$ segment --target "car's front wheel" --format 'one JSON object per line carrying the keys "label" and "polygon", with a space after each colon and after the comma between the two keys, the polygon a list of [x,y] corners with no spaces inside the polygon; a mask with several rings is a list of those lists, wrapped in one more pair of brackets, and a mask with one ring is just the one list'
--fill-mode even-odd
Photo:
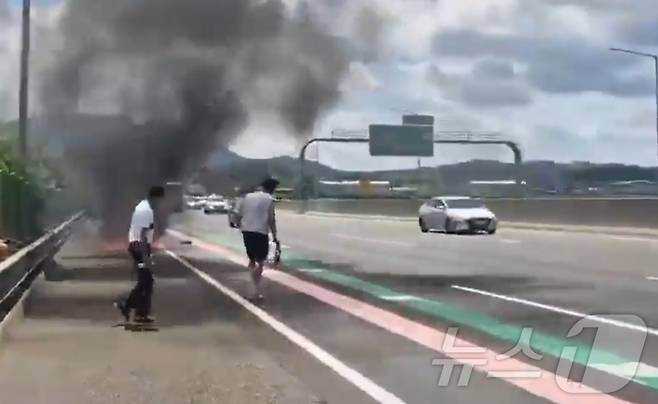
{"label": "car's front wheel", "polygon": [[426,225],[423,219],[421,218],[419,218],[419,225],[421,232],[426,233],[430,230],[429,229]]}
{"label": "car's front wheel", "polygon": [[486,232],[490,235],[494,235],[495,234],[497,229],[495,228],[491,229],[490,229]]}
{"label": "car's front wheel", "polygon": [[453,225],[450,219],[451,218],[446,218],[444,226],[445,232],[447,234],[455,233],[455,230],[450,228],[453,226]]}

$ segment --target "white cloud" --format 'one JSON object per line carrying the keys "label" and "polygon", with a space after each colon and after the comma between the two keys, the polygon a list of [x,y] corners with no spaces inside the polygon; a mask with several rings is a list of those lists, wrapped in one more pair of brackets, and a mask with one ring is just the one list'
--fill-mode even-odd
{"label": "white cloud", "polygon": [[[323,122],[326,127],[345,111],[364,117],[363,128],[370,122],[395,122],[399,117],[391,109],[436,113],[440,129],[459,130],[498,131],[519,141],[528,158],[538,159],[611,161],[655,166],[655,111],[653,107],[653,73],[648,62],[608,51],[609,46],[622,45],[639,47],[648,51],[658,51],[658,4],[653,0],[636,0],[629,2],[614,0],[572,0],[412,1],[392,1],[374,3],[395,17],[387,31],[386,57],[365,65],[381,85],[359,95],[360,103],[350,96]],[[335,153],[325,151],[325,158],[339,167],[358,164],[373,168],[393,164],[389,159],[356,158],[346,147]],[[427,79],[428,66],[437,66],[442,82],[431,84]],[[498,154],[461,152],[464,158]],[[481,65],[492,58],[499,64],[488,70]],[[443,47],[436,52],[437,37],[443,39]],[[498,77],[485,77],[487,73],[499,73]],[[451,152],[442,159],[460,154]]]}
{"label": "white cloud", "polygon": [[17,23],[17,16],[9,9],[8,5],[4,0],[0,0],[0,62],[0,98],[0,122],[3,118],[17,115],[18,70],[20,35],[19,27]]}
{"label": "white cloud", "polygon": [[[654,0],[440,0],[312,0],[307,2],[312,15],[331,33],[343,39],[353,61],[341,89],[344,93],[341,102],[315,124],[315,136],[328,135],[334,128],[364,129],[372,122],[399,122],[401,110],[436,114],[439,129],[454,130],[499,131],[518,140],[528,157],[537,159],[610,161],[655,165],[655,111],[653,107],[653,74],[648,61],[609,52],[609,46],[625,46],[658,53],[658,3]],[[258,113],[251,117],[251,126],[233,148],[250,156],[265,157],[278,153],[296,154],[299,147],[280,124],[266,114]],[[0,117],[15,116],[19,31],[15,14],[10,22],[0,24],[0,60],[9,62],[0,64]],[[414,167],[415,159],[378,159],[367,157],[367,150],[354,146],[321,146],[321,159],[342,168],[392,168],[397,164]],[[426,160],[426,164],[470,157],[508,158],[507,150],[481,150],[449,147],[439,149],[437,158]],[[38,85],[38,66],[48,64],[47,50],[57,46],[50,37],[37,35],[34,87]],[[34,16],[44,28],[58,16],[54,9],[38,8]],[[434,65],[445,75],[443,84],[427,81],[427,70]],[[292,12],[298,11],[300,0],[285,0]],[[358,22],[365,19],[369,28],[360,32]]]}
{"label": "white cloud", "polygon": [[[0,62],[0,112],[0,121],[17,118],[18,112],[18,97],[21,39],[21,17],[18,9],[13,9],[7,6],[4,0],[0,0]],[[32,12],[32,24],[31,76],[30,92],[32,112],[37,113],[39,109],[38,88],[40,83],[39,74],[43,66],[47,65],[50,53],[58,50],[53,48],[53,43],[56,39],[51,29],[61,14],[64,4],[59,3],[48,5],[33,5]]]}
{"label": "white cloud", "polygon": [[276,113],[258,112],[250,117],[251,124],[238,140],[230,147],[232,151],[251,158],[269,158],[280,155],[294,155],[301,145],[290,138],[288,131]]}
{"label": "white cloud", "polygon": [[381,85],[372,73],[367,65],[361,62],[350,62],[349,71],[347,76],[344,80],[342,87],[343,91],[349,92],[366,90],[367,91],[371,91],[376,89]]}

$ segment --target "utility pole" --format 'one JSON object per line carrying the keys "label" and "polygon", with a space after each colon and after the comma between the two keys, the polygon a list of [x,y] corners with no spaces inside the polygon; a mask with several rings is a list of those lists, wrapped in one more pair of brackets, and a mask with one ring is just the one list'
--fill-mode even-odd
{"label": "utility pole", "polygon": [[626,49],[618,48],[610,48],[611,51],[620,52],[633,55],[652,59],[654,63],[655,85],[655,92],[656,114],[655,118],[656,120],[656,139],[657,167],[656,178],[658,181],[658,55]]}
{"label": "utility pole", "polygon": [[22,25],[22,45],[20,65],[20,78],[19,101],[19,153],[25,162],[29,157],[28,154],[27,139],[29,107],[29,64],[30,42],[30,28],[31,6],[31,0],[23,0]]}
{"label": "utility pole", "polygon": [[[29,70],[31,6],[31,0],[23,0],[22,19],[22,37],[20,63],[19,113],[18,151],[24,167],[27,171],[27,162],[29,158],[27,137],[28,133],[29,105]],[[30,236],[29,232],[31,231],[27,214],[28,204],[28,196],[24,186],[21,186],[18,191],[18,200],[20,201],[18,205],[18,233],[22,239]]]}

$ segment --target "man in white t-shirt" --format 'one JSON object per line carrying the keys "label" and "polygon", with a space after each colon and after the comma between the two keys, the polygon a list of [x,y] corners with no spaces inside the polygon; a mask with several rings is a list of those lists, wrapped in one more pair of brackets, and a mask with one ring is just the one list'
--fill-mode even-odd
{"label": "man in white t-shirt", "polygon": [[137,282],[126,299],[121,299],[114,304],[119,309],[126,321],[130,320],[130,311],[135,309],[135,322],[147,323],[154,321],[150,318],[151,302],[154,281],[152,272],[151,249],[154,232],[154,211],[164,196],[164,188],[160,186],[155,186],[150,188],[147,199],[141,201],[135,208],[133,212],[128,236],[129,242],[128,251],[133,259],[138,277]]}
{"label": "man in white t-shirt", "polygon": [[261,284],[263,269],[269,250],[269,234],[271,230],[274,243],[278,243],[273,194],[279,184],[278,180],[271,178],[264,180],[261,186],[261,190],[247,194],[242,202],[240,206],[241,230],[243,234],[244,243],[249,261],[249,267],[254,288],[254,293],[252,300],[259,301],[263,299]]}

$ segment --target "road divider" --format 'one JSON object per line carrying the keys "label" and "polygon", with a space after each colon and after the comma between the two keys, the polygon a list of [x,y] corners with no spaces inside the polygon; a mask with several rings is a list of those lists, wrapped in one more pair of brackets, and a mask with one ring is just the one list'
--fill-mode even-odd
{"label": "road divider", "polygon": [[[658,198],[557,198],[511,199],[483,199],[486,204],[497,216],[503,227],[596,233],[610,233],[624,235],[641,235],[649,237],[658,237]],[[306,211],[327,214],[350,215],[356,216],[366,215],[372,218],[389,218],[393,220],[417,220],[417,211],[423,200],[403,199],[317,199],[306,201]],[[302,205],[302,201],[280,201],[277,206],[282,209],[293,211],[300,211]]]}
{"label": "road divider", "polygon": [[549,311],[581,319],[586,317],[591,321],[622,328],[646,334],[658,336],[658,330],[635,324],[631,324],[596,315],[591,315],[577,311],[563,308],[556,306],[540,303],[520,298],[498,294],[474,288],[457,285],[451,285],[453,289],[485,296],[496,299],[514,303]]}

